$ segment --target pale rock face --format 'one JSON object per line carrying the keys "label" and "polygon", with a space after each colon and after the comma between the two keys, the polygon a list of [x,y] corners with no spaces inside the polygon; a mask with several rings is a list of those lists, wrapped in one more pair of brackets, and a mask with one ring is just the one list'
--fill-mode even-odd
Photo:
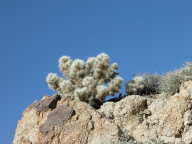
{"label": "pale rock face", "polygon": [[192,142],[192,126],[190,127],[189,127],[187,131],[183,134],[182,139],[186,144],[191,144]]}
{"label": "pale rock face", "polygon": [[121,136],[130,136],[139,142],[146,142],[152,139],[159,139],[170,144],[192,144],[192,138],[192,81],[189,81],[181,85],[180,92],[172,96],[164,97],[164,94],[149,98],[136,95],[128,96],[116,103],[112,102],[104,103],[100,109],[96,110],[91,107],[87,104],[82,102],[73,101],[69,99],[60,99],[56,96],[50,97],[46,97],[30,106],[24,111],[22,119],[18,123],[15,136],[13,143],[16,144],[120,144]]}
{"label": "pale rock face", "polygon": [[50,108],[50,104],[54,99],[51,97],[45,97],[38,102],[36,102],[30,106],[24,111],[22,119],[18,123],[14,140],[13,144],[93,144],[97,143],[97,144],[101,143],[110,144],[118,142],[119,135],[119,131],[118,127],[109,120],[102,118],[102,116],[87,104],[82,102],[77,102],[66,99],[58,100],[54,107]]}
{"label": "pale rock face", "polygon": [[129,134],[131,134],[132,130],[135,129],[136,126],[139,125],[140,121],[139,112],[140,112],[147,108],[147,99],[143,97],[135,95],[131,96],[129,96],[120,101],[116,103],[111,102],[107,103],[104,104],[98,111],[103,114],[108,118],[109,118],[113,119],[114,123],[118,125],[124,131],[129,131]]}
{"label": "pale rock face", "polygon": [[[14,140],[14,144],[29,144],[33,143],[34,144],[38,144],[38,138],[37,140],[38,132],[38,126],[37,126],[39,119],[39,117],[35,110],[25,110],[26,114],[24,116],[23,114],[23,119],[19,121],[19,123],[17,127],[17,135]],[[27,121],[25,120],[28,119]]]}
{"label": "pale rock face", "polygon": [[190,104],[188,108],[189,108],[189,110],[185,112],[183,119],[184,121],[184,129],[182,137],[183,141],[184,141],[188,144],[190,144],[192,142],[192,103]]}
{"label": "pale rock face", "polygon": [[[126,132],[130,135],[134,137],[137,141],[144,142],[148,141],[150,139],[155,139],[159,138],[169,143],[175,143],[180,144],[184,142],[187,144],[191,144],[192,140],[192,92],[191,94],[192,88],[192,80],[183,84],[180,89],[180,92],[172,96],[166,97],[162,94],[158,96],[154,99],[149,99],[139,96],[129,96],[116,103],[110,102],[103,105],[98,111],[105,115],[107,117],[112,119],[114,123],[118,125],[122,130]],[[146,114],[145,111],[149,112],[140,122],[140,114]],[[147,100],[147,105],[146,103]]]}
{"label": "pale rock face", "polygon": [[[180,91],[180,92],[166,99],[166,103],[161,101],[165,101],[165,99],[160,99],[156,100],[160,102],[156,102],[154,107],[154,103],[152,103],[148,108],[152,111],[152,115],[145,120],[142,124],[137,127],[133,133],[133,137],[139,141],[147,141],[150,137],[150,139],[153,138],[154,139],[161,136],[164,141],[168,140],[173,140],[168,142],[172,143],[176,143],[180,144],[184,141],[186,144],[190,144],[192,142],[190,134],[191,134],[191,127],[185,134],[184,129],[186,128],[186,124],[184,123],[189,123],[191,114],[189,114],[189,108],[190,110],[189,104],[190,106],[192,102],[191,95],[188,91],[192,89],[192,82],[186,82],[181,86]],[[167,137],[166,139],[164,138]]]}

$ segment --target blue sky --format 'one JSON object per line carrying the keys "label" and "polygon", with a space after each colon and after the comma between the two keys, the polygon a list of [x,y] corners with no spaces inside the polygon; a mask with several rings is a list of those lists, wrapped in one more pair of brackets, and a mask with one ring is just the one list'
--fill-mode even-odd
{"label": "blue sky", "polygon": [[49,90],[45,82],[45,78],[48,72],[58,72],[58,58],[63,55],[68,55],[74,58],[80,58],[85,59],[90,56],[94,56],[101,52],[107,52],[111,57],[111,62],[119,62],[120,73],[126,81],[136,74],[145,72],[156,73],[164,73],[167,71],[175,69],[181,66],[184,62],[192,60],[192,16],[191,1],[165,0],[158,1],[150,0],[70,0],[37,0],[30,1],[22,0],[13,1],[9,0],[0,0],[0,63],[1,67],[0,76],[1,98],[0,111],[1,115],[0,122],[0,140],[2,144],[10,144],[13,138],[17,122],[21,117],[21,113],[29,104],[45,95],[51,95],[53,92]]}

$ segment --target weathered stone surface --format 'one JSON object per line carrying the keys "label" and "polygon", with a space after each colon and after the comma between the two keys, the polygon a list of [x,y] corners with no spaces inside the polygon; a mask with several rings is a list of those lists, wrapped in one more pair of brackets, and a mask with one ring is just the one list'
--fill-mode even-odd
{"label": "weathered stone surface", "polygon": [[191,144],[192,142],[192,126],[191,126],[187,128],[186,132],[183,133],[182,138],[182,139],[185,143],[186,144]]}
{"label": "weathered stone surface", "polygon": [[16,144],[38,144],[38,136],[39,126],[38,126],[41,121],[42,121],[42,117],[40,115],[36,110],[29,107],[24,111],[22,119],[19,121],[18,122],[18,123],[15,136],[13,143]]}
{"label": "weathered stone surface", "polygon": [[[166,140],[171,140],[173,141],[168,143],[181,143],[182,141],[186,142],[186,135],[184,139],[184,130],[186,127],[185,123],[191,123],[189,122],[188,122],[190,118],[190,114],[186,114],[186,113],[189,109],[191,101],[190,99],[191,95],[187,92],[192,88],[192,82],[188,82],[184,84],[183,84],[180,90],[180,93],[178,93],[168,98],[160,99],[155,100],[149,107],[148,109],[152,112],[152,115],[147,118],[142,124],[138,125],[134,131],[133,132],[133,136],[136,140],[141,141],[146,141],[149,139],[155,139],[159,137],[163,139],[163,137],[165,138],[166,136]],[[186,117],[188,118],[183,118]]]}
{"label": "weathered stone surface", "polygon": [[68,121],[74,114],[75,116],[75,111],[71,108],[65,105],[61,105],[59,106],[51,112],[48,114],[47,119],[41,126],[40,124],[39,131],[44,134],[45,134],[54,129],[55,126],[62,127],[66,121]]}
{"label": "weathered stone surface", "polygon": [[143,123],[137,126],[133,132],[133,137],[134,137],[139,141],[146,141],[149,139],[155,139],[160,136],[173,137],[181,137],[181,133],[183,130],[183,114],[184,114],[187,103],[181,99],[174,98],[170,98],[165,106],[160,109],[147,118]]}
{"label": "weathered stone surface", "polygon": [[113,122],[119,126],[122,130],[123,131],[128,131],[129,134],[132,134],[131,133],[136,126],[140,124],[141,118],[139,115],[140,112],[145,110],[146,108],[147,110],[147,98],[136,95],[132,95],[134,96],[128,96],[120,101],[116,103],[110,102],[104,104],[98,111],[101,113],[106,117],[113,120]]}
{"label": "weathered stone surface", "polygon": [[55,100],[53,107],[49,107],[55,98],[49,97],[45,97],[38,102],[36,102],[30,106],[24,111],[22,119],[18,123],[13,144],[122,144],[120,140],[132,137],[139,142],[145,142],[154,139],[158,139],[170,144],[192,144],[192,81],[183,83],[180,89],[180,92],[172,96],[165,97],[163,94],[152,97],[145,97],[134,95],[126,97],[116,103],[112,102],[104,103],[100,109],[96,110],[85,103],[72,101],[68,99]]}
{"label": "weathered stone surface", "polygon": [[163,94],[155,96],[154,100],[152,99],[139,96],[129,96],[116,103],[110,102],[103,105],[98,111],[104,115],[108,118],[112,119],[115,124],[117,124],[124,133],[133,136],[137,141],[141,142],[145,142],[151,139],[157,139],[159,138],[166,142],[175,144],[175,143],[179,144],[184,143],[190,144],[192,137],[192,116],[191,112],[192,106],[192,80],[183,84],[180,89],[180,93],[178,93],[172,96],[165,97]]}
{"label": "weathered stone surface", "polygon": [[[57,103],[56,108],[52,110],[44,111],[39,112],[34,106],[30,106],[23,114],[23,118],[19,121],[16,132],[14,140],[14,144],[94,144],[98,144],[102,143],[109,144],[117,143],[119,138],[119,128],[109,120],[103,117],[91,107],[88,104],[80,102],[76,102],[68,100],[62,100]],[[44,100],[50,97],[45,97]]]}
{"label": "weathered stone surface", "polygon": [[61,99],[59,95],[56,95],[52,96],[48,96],[43,98],[43,99],[32,104],[31,107],[35,108],[37,112],[43,112],[48,110],[49,109],[54,109],[56,106],[58,101]]}

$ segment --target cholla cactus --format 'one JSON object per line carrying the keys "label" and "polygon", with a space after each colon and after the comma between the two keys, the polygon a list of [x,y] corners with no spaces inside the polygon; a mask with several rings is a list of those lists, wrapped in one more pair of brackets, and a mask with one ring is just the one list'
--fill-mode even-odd
{"label": "cholla cactus", "polygon": [[159,93],[159,89],[161,80],[161,76],[157,75],[147,74],[143,74],[145,75],[136,76],[133,78],[134,79],[129,81],[126,87],[126,90],[127,94],[132,95],[142,95],[155,94]]}
{"label": "cholla cactus", "polygon": [[103,102],[105,96],[110,95],[115,95],[115,93],[119,92],[121,83],[122,83],[122,78],[119,76],[117,76],[118,72],[117,74],[118,67],[117,63],[109,64],[109,57],[106,53],[101,53],[95,57],[91,57],[86,60],[88,61],[84,61],[79,59],[72,60],[69,56],[64,56],[59,59],[59,67],[60,71],[64,74],[63,78],[57,76],[57,74],[53,73],[49,73],[46,80],[48,84],[49,88],[58,91],[59,94],[64,97],[70,97],[71,99],[75,99],[83,101],[88,102],[92,99],[98,99]]}

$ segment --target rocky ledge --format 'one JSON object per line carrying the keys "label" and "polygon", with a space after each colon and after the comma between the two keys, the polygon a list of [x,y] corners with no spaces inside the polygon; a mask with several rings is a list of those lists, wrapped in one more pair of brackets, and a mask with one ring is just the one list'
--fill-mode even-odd
{"label": "rocky ledge", "polygon": [[82,102],[72,101],[69,99],[62,99],[57,95],[44,97],[39,101],[35,102],[28,107],[23,113],[22,119],[18,123],[13,143],[16,144],[121,144],[142,143],[146,143],[152,140],[159,141],[163,141],[164,143],[177,144],[192,144],[192,81],[189,81],[182,84],[179,92],[172,96],[166,96],[163,94],[151,96],[144,96],[134,95],[128,96],[117,102],[110,102],[104,103],[100,109],[96,110],[87,104]]}

